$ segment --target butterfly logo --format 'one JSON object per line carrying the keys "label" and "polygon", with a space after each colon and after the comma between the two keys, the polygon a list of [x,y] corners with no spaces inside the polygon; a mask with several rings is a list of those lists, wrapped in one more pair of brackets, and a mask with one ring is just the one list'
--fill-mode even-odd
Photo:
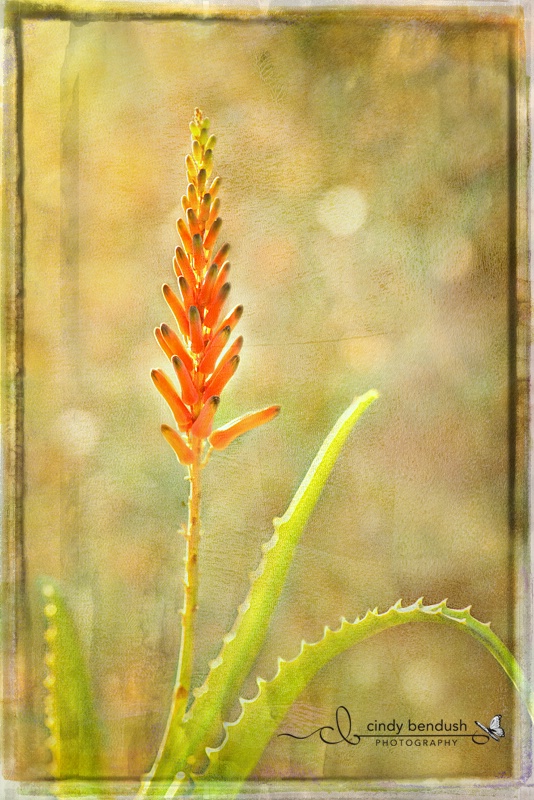
{"label": "butterfly logo", "polygon": [[500,724],[501,719],[502,715],[495,715],[491,720],[488,728],[479,722],[475,720],[475,724],[480,728],[487,734],[496,741],[498,741],[506,735],[503,729]]}

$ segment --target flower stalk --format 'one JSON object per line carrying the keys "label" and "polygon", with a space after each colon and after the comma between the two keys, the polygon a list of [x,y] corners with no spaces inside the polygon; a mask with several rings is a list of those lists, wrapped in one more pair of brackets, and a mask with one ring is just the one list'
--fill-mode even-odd
{"label": "flower stalk", "polygon": [[279,406],[271,406],[226,424],[218,431],[212,431],[222,392],[238,368],[243,337],[239,337],[226,349],[232,332],[242,315],[243,307],[239,304],[224,318],[224,310],[230,293],[228,251],[228,243],[217,249],[217,240],[222,226],[219,197],[220,178],[212,179],[214,136],[209,134],[209,122],[198,108],[191,123],[192,153],[186,157],[186,170],[189,183],[182,201],[184,216],[177,221],[177,229],[181,242],[175,249],[173,265],[177,281],[177,290],[164,283],[163,295],[177,323],[178,332],[165,323],[155,329],[156,340],[172,365],[176,383],[162,370],[152,370],[152,381],[169,406],[178,430],[166,424],[161,425],[161,432],[182,465],[186,467],[189,484],[188,522],[185,531],[186,544],[184,586],[184,603],[182,611],[180,651],[173,700],[165,734],[150,777],[159,777],[160,765],[166,763],[169,731],[183,720],[190,699],[194,657],[194,632],[198,598],[198,555],[201,532],[201,472],[212,450],[226,448],[237,436],[274,418],[279,413]]}

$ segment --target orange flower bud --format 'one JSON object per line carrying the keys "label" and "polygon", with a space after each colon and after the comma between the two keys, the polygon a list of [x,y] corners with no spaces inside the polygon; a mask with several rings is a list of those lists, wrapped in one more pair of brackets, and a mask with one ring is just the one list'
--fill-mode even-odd
{"label": "orange flower bud", "polygon": [[214,449],[221,450],[225,448],[236,438],[246,432],[266,423],[276,417],[280,410],[280,406],[274,405],[260,411],[248,413],[230,422],[213,432],[209,437],[209,442]]}
{"label": "orange flower bud", "polygon": [[187,312],[189,306],[195,304],[195,299],[194,294],[189,284],[182,275],[178,280],[181,294],[183,299],[184,307]]}
{"label": "orange flower bud", "polygon": [[178,425],[181,430],[185,430],[190,426],[192,419],[191,414],[176,391],[169,379],[162,370],[154,369],[151,373],[152,379],[156,387],[169,406]]}
{"label": "orange flower bud", "polygon": [[193,352],[197,354],[201,353],[204,347],[204,341],[203,339],[202,324],[197,306],[192,305],[189,309],[189,337],[191,341],[191,347]]}
{"label": "orange flower bud", "polygon": [[160,327],[161,335],[166,346],[170,352],[169,358],[172,358],[172,355],[177,355],[183,362],[190,372],[193,368],[194,364],[193,360],[187,351],[184,345],[176,333],[167,325],[164,322]]}
{"label": "orange flower bud", "polygon": [[192,208],[189,208],[186,215],[188,227],[192,235],[200,233],[200,228],[198,220],[196,215]]}
{"label": "orange flower bud", "polygon": [[190,207],[195,208],[198,204],[198,198],[197,193],[195,187],[193,183],[189,183],[187,189],[187,198]]}
{"label": "orange flower bud", "polygon": [[205,225],[210,215],[211,201],[211,196],[209,192],[204,195],[204,196],[200,205],[198,217],[200,223]]}
{"label": "orange flower bud", "polygon": [[217,333],[224,327],[229,326],[232,331],[235,327],[235,326],[241,317],[243,313],[243,306],[238,304],[233,310],[225,319],[218,328],[216,332]]}
{"label": "orange flower bud", "polygon": [[[188,258],[184,251],[181,247],[177,246],[175,250],[175,257],[182,275],[183,274],[190,286],[195,286],[196,278],[191,266]],[[178,278],[180,276],[176,273]]]}
{"label": "orange flower bud", "polygon": [[218,211],[220,207],[220,201],[218,198],[214,200],[209,213],[209,217],[207,218],[207,222],[206,227],[210,229],[216,219],[217,219]]}
{"label": "orange flower bud", "polygon": [[204,248],[209,251],[211,251],[214,245],[218,235],[222,226],[222,221],[221,217],[217,217],[211,226],[204,240]]}
{"label": "orange flower bud", "polygon": [[192,255],[192,238],[190,233],[184,221],[181,218],[177,220],[177,226],[178,232],[181,238],[185,251],[190,255]]}
{"label": "orange flower bud", "polygon": [[216,264],[212,264],[208,270],[204,279],[199,295],[199,306],[207,306],[212,296],[218,273],[218,269]]}
{"label": "orange flower bud", "polygon": [[221,247],[216,256],[212,259],[214,264],[215,263],[220,267],[225,261],[231,246],[227,243]]}
{"label": "orange flower bud", "polygon": [[[243,336],[237,338],[213,372],[210,379],[210,382],[213,386],[213,382],[218,380],[219,375],[221,371],[230,360],[240,352],[243,342]],[[208,388],[208,384],[206,384],[204,391]]]}
{"label": "orange flower bud", "polygon": [[187,465],[192,464],[194,459],[193,452],[184,441],[177,432],[166,424],[161,424],[161,432],[174,451],[178,459],[182,464]]}
{"label": "orange flower bud", "polygon": [[240,360],[238,355],[235,355],[229,359],[224,361],[220,367],[216,371],[206,386],[202,397],[205,402],[210,396],[219,395],[236,371]]}
{"label": "orange flower bud", "polygon": [[216,324],[220,316],[224,304],[230,291],[230,283],[225,283],[215,298],[211,303],[207,311],[204,321],[205,326],[212,329]]}
{"label": "orange flower bud", "polygon": [[170,308],[184,336],[189,336],[189,322],[184,307],[176,295],[168,284],[164,284],[162,288],[164,297]]}
{"label": "orange flower bud", "polygon": [[220,188],[221,183],[221,179],[220,177],[216,177],[211,184],[209,191],[212,199],[213,201],[216,197]]}
{"label": "orange flower bud", "polygon": [[177,356],[173,356],[171,360],[181,386],[183,401],[188,405],[192,406],[199,400],[199,393],[194,384],[191,376],[181,359]]}
{"label": "orange flower bud", "polygon": [[226,281],[229,274],[230,268],[230,262],[226,261],[221,267],[212,293],[212,297],[216,297],[218,293]]}
{"label": "orange flower bud", "polygon": [[203,168],[198,172],[197,183],[199,198],[203,194],[206,182],[207,176],[206,169]]}
{"label": "orange flower bud", "polygon": [[171,349],[165,340],[165,339],[160,328],[156,327],[154,330],[155,337],[158,343],[165,354],[170,360],[173,354]]}
{"label": "orange flower bud", "polygon": [[231,331],[229,325],[220,331],[210,342],[202,359],[199,364],[199,372],[208,375],[212,373],[215,367],[216,363],[230,336]]}
{"label": "orange flower bud", "polygon": [[202,409],[198,417],[193,424],[190,431],[191,435],[195,436],[199,438],[207,438],[211,432],[213,420],[215,414],[220,401],[219,396],[211,396]]}
{"label": "orange flower bud", "polygon": [[243,343],[243,336],[239,336],[234,342],[227,352],[225,358],[225,359],[231,359],[235,355],[239,354],[241,350]]}
{"label": "orange flower bud", "polygon": [[206,259],[202,242],[202,237],[199,233],[195,233],[192,240],[192,249],[195,267],[198,274],[202,272],[204,267],[206,263]]}

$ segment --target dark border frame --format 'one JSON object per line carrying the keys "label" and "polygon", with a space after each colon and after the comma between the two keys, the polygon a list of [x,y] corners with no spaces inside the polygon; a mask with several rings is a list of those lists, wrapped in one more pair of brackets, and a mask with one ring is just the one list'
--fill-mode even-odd
{"label": "dark border frame", "polygon": [[[251,6],[211,7],[200,4],[188,8],[169,3],[150,3],[133,0],[42,0],[7,0],[4,9],[3,213],[2,217],[3,287],[2,315],[3,541],[3,596],[4,620],[3,643],[3,766],[6,779],[16,774],[17,754],[23,745],[19,717],[32,691],[28,646],[30,629],[24,546],[24,249],[25,231],[23,117],[24,113],[22,24],[24,20],[53,19],[80,21],[188,20],[205,19],[254,22],[267,16],[281,24],[294,24],[311,15],[316,18],[342,12],[362,18],[374,18],[387,12],[392,19],[414,19],[436,22],[447,12],[447,24],[509,27],[509,107],[508,154],[510,169],[508,226],[510,231],[508,260],[509,372],[509,569],[511,574],[509,604],[514,613],[512,647],[532,676],[532,610],[528,603],[532,588],[529,517],[529,404],[530,312],[528,188],[529,126],[527,112],[527,59],[523,7],[472,2],[470,7],[381,5],[341,6],[310,8],[276,7],[266,12]],[[432,794],[478,797],[513,796],[534,781],[530,730],[524,732],[522,750],[516,754],[521,780],[502,783],[451,782],[432,789]],[[344,780],[314,784],[314,798],[341,793],[364,798],[371,790],[374,798],[396,794],[395,786],[406,796],[425,800],[427,793],[421,785],[395,781],[388,785]],[[251,797],[266,789],[281,798],[302,797],[308,784],[305,780],[250,787]],[[22,793],[39,796],[48,793],[48,784],[21,784]],[[131,794],[137,788],[130,781],[112,782],[119,795]],[[83,782],[69,782],[71,791],[84,795]]]}

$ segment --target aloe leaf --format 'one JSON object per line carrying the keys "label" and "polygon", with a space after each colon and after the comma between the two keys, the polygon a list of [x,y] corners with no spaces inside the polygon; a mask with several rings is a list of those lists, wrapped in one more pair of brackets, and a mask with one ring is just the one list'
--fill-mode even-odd
{"label": "aloe leaf", "polygon": [[47,744],[52,756],[51,769],[52,777],[58,780],[69,778],[95,778],[101,774],[100,728],[94,708],[89,678],[78,635],[72,617],[56,583],[50,578],[41,578],[39,584],[46,626],[44,636],[46,644],[45,655],[46,675],[43,682],[46,690],[45,701],[45,723],[49,733]]}
{"label": "aloe leaf", "polygon": [[193,772],[203,758],[206,746],[213,744],[221,733],[224,717],[255,661],[265,638],[270,619],[282,590],[299,539],[344,444],[356,422],[367,407],[379,396],[374,389],[355,399],[338,420],[320,448],[299,488],[284,515],[274,519],[274,535],[263,547],[264,556],[252,577],[252,584],[247,598],[241,606],[231,631],[225,636],[219,656],[212,662],[210,671],[203,686],[195,692],[196,699],[182,723],[178,716],[170,721],[159,756],[148,778],[160,782],[160,786],[144,784],[140,794],[166,794],[165,778],[172,778],[180,771],[187,773]]}
{"label": "aloe leaf", "polygon": [[516,660],[500,639],[494,634],[488,623],[481,623],[472,616],[469,608],[457,610],[447,608],[446,601],[434,605],[424,606],[421,599],[409,606],[402,608],[400,600],[386,612],[368,611],[365,616],[350,623],[343,619],[340,628],[335,631],[326,628],[322,639],[314,644],[302,643],[300,653],[291,661],[279,660],[278,671],[270,681],[257,678],[258,694],[250,700],[241,699],[242,713],[234,723],[225,723],[226,737],[218,748],[208,749],[209,765],[193,792],[194,796],[231,798],[239,792],[240,785],[255,767],[264,750],[292,704],[315,674],[333,658],[351,646],[391,627],[410,622],[427,621],[450,625],[471,635],[485,646],[496,659],[521,695],[534,722],[534,697]]}

